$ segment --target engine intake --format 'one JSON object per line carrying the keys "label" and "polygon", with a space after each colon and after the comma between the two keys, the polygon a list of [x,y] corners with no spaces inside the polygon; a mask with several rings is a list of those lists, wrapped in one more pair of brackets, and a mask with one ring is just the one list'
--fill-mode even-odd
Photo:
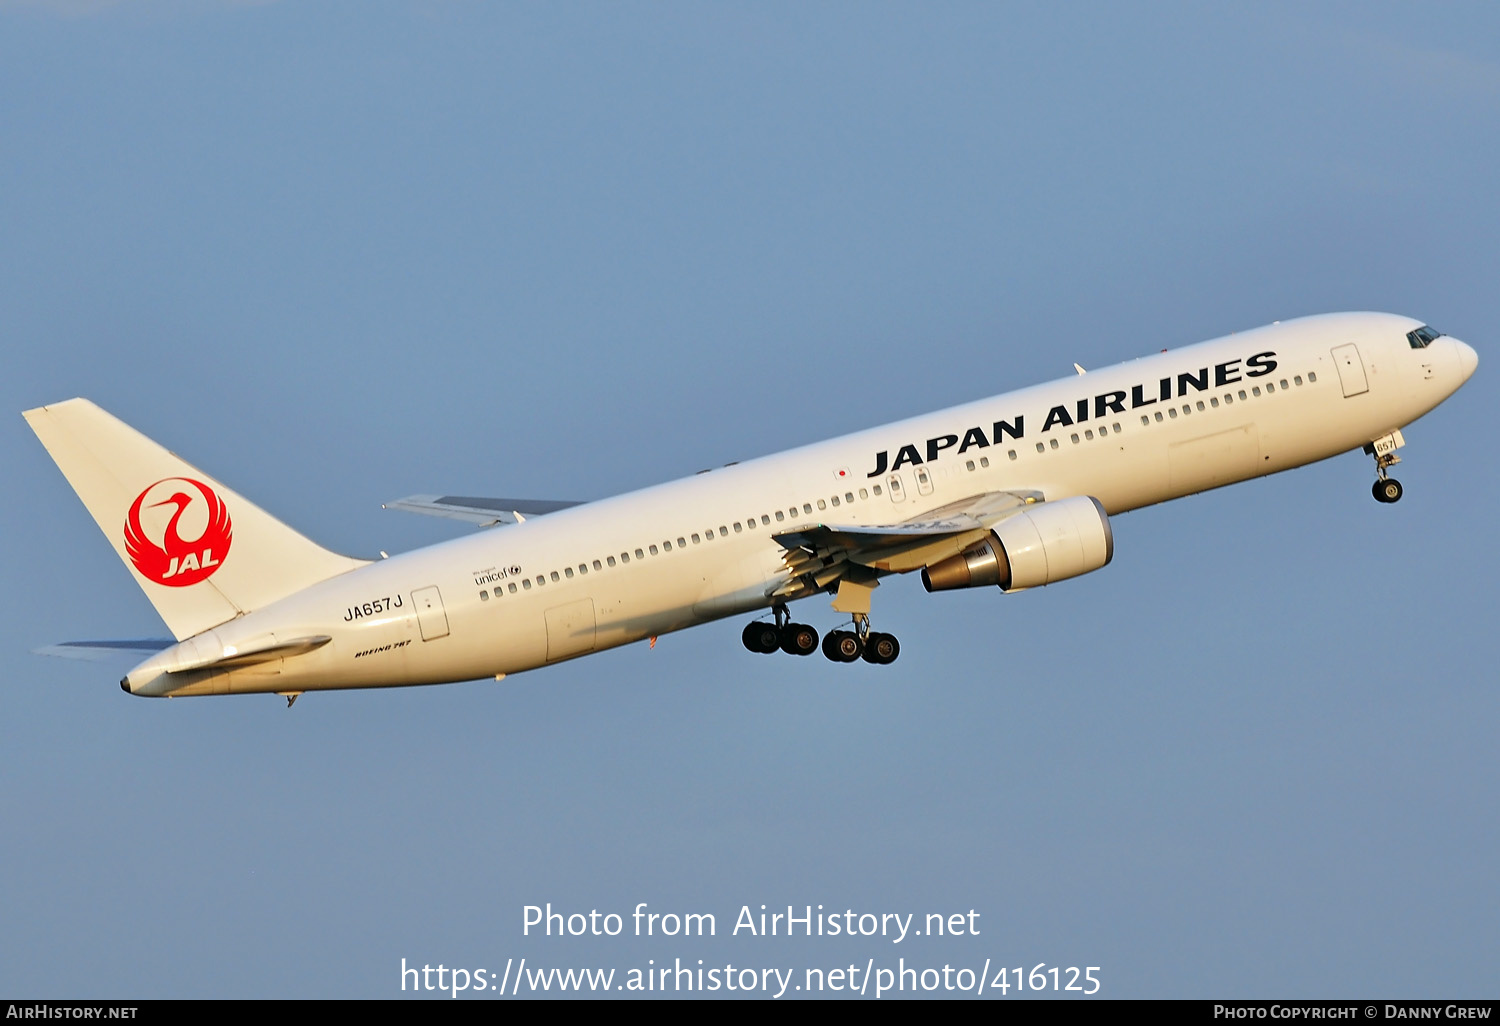
{"label": "engine intake", "polygon": [[923,586],[930,592],[994,585],[1007,592],[1040,586],[1084,574],[1107,565],[1113,557],[1112,531],[1102,503],[1088,495],[1034,505],[998,523],[987,538],[958,554],[922,570]]}

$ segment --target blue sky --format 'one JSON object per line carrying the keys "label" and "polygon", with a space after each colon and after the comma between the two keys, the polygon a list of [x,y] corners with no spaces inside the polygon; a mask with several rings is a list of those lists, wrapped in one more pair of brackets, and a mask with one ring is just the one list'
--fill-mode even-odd
{"label": "blue sky", "polygon": [[[654,5],[0,3],[0,393],[14,417],[0,444],[11,486],[3,511],[8,672],[0,721],[0,994],[396,997],[401,960],[500,971],[506,960],[626,969],[673,958],[801,968],[863,962],[1096,965],[1111,997],[1493,996],[1500,904],[1493,609],[1495,476],[1487,469],[1500,209],[1500,14],[1493,5]],[[902,637],[902,659],[887,669],[745,654],[732,620],[503,681],[391,692],[160,702],[122,696],[118,668],[43,659],[29,649],[63,639],[161,635],[161,624],[18,414],[30,406],[84,394],[327,546],[361,556],[452,538],[463,527],[380,510],[380,502],[419,491],[596,498],[717,465],[1278,319],[1349,308],[1417,316],[1476,345],[1482,368],[1455,398],[1407,431],[1399,506],[1372,502],[1370,460],[1358,454],[1119,518],[1111,567],[1039,592],[926,595],[912,578],[880,588],[875,624]],[[980,911],[981,936],[907,943],[724,936],[742,904],[909,913]],[[522,937],[522,906],[549,902],[564,910],[713,912],[714,940]],[[796,608],[822,630],[837,619],[819,598]]]}

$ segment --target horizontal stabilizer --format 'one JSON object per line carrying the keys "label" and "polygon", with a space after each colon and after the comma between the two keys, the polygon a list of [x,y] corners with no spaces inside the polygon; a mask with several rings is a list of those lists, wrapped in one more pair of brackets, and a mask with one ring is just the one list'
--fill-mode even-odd
{"label": "horizontal stabilizer", "polygon": [[576,501],[458,496],[415,495],[383,504],[382,508],[399,510],[459,520],[485,527],[522,522],[531,517],[543,515],[584,504]]}
{"label": "horizontal stabilizer", "polygon": [[134,639],[91,641],[70,641],[34,649],[33,654],[94,661],[103,661],[117,657],[132,657],[138,660],[145,654],[161,651],[175,644],[174,638],[152,638],[148,639]]}
{"label": "horizontal stabilizer", "polygon": [[261,644],[226,646],[221,653],[204,655],[180,661],[166,668],[166,673],[178,673],[191,670],[210,669],[230,669],[302,654],[315,650],[332,641],[329,635],[316,635],[281,641],[269,637]]}

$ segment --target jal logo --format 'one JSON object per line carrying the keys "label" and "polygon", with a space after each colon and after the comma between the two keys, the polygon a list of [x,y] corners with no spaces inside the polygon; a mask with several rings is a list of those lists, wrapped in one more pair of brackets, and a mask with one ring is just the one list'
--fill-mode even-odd
{"label": "jal logo", "polygon": [[232,541],[232,523],[223,502],[212,489],[200,481],[184,478],[167,478],[152,484],[139,495],[130,508],[124,528],[126,550],[133,565],[146,578],[168,587],[186,587],[204,580],[217,570],[227,555]]}

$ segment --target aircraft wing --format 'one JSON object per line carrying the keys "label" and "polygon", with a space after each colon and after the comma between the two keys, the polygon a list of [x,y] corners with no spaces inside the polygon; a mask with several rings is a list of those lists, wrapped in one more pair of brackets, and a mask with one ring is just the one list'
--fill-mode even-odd
{"label": "aircraft wing", "polygon": [[791,577],[775,594],[789,598],[811,594],[844,579],[865,583],[887,573],[902,573],[920,569],[957,554],[984,537],[993,525],[1043,498],[1038,491],[1007,491],[980,494],[932,511],[917,519],[886,525],[848,525],[816,523],[772,535],[786,550],[785,561]]}
{"label": "aircraft wing", "polygon": [[530,517],[542,515],[584,504],[575,501],[428,495],[415,495],[383,504],[382,508],[399,510],[465,521],[485,527],[522,522]]}

